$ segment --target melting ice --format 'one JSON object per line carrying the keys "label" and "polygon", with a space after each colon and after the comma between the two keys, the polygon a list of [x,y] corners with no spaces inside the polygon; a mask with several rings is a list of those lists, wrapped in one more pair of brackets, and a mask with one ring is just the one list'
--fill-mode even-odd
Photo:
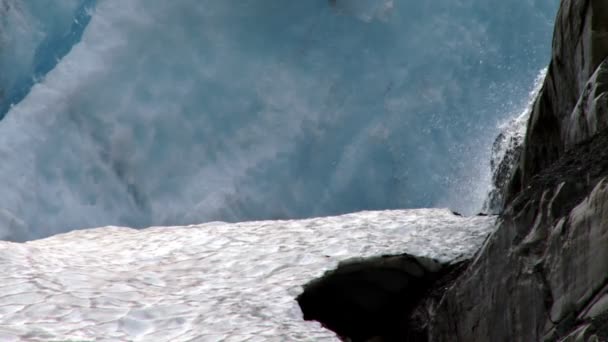
{"label": "melting ice", "polygon": [[10,109],[0,124],[0,238],[15,240],[35,239],[78,228],[111,225],[144,226],[190,224],[216,220],[233,221],[321,216],[362,210],[442,206],[473,213],[480,206],[488,176],[489,149],[497,123],[522,101],[535,73],[545,64],[556,2],[522,1],[456,1],[338,0],[333,8],[327,1],[241,0],[0,0],[0,107]]}

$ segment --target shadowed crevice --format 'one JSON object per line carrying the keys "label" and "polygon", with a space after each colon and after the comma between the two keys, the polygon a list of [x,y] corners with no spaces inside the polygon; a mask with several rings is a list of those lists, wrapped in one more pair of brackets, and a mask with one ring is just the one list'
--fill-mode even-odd
{"label": "shadowed crevice", "polygon": [[355,342],[364,341],[427,341],[426,329],[421,320],[415,319],[413,315],[418,307],[435,293],[439,292],[449,284],[448,278],[454,279],[453,271],[462,271],[466,262],[455,264],[446,264],[432,259],[404,254],[395,256],[384,256],[367,259],[354,259],[343,262],[338,267],[304,286],[304,291],[297,299],[306,320],[314,320],[320,322],[324,327],[333,331],[344,340]]}

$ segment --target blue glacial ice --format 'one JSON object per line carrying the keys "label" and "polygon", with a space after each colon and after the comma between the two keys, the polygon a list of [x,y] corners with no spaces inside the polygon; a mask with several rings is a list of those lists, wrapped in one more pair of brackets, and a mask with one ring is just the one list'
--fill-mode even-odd
{"label": "blue glacial ice", "polygon": [[0,0],[0,120],[13,103],[17,103],[26,96],[33,84],[41,79],[47,72],[51,70],[64,55],[68,53],[72,46],[80,40],[82,33],[90,18],[90,11],[93,7],[95,0],[39,0],[33,1],[11,0]]}
{"label": "blue glacial ice", "polygon": [[0,104],[7,112],[0,125],[0,238],[15,240],[35,239],[78,228],[112,225],[133,226],[189,224],[215,220],[236,221],[259,219],[299,218],[376,209],[446,206],[471,214],[481,207],[489,178],[489,151],[499,123],[521,110],[537,72],[546,64],[556,2],[529,0],[454,1],[338,0],[334,9],[326,0],[289,1],[217,0],[48,0],[0,0],[0,85],[4,94]]}

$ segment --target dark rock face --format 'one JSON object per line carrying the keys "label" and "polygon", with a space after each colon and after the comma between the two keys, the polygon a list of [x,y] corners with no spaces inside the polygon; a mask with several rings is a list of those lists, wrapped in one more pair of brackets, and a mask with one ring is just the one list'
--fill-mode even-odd
{"label": "dark rock face", "polygon": [[532,110],[520,159],[506,193],[506,202],[498,229],[471,265],[444,295],[429,324],[429,341],[607,341],[608,289],[608,128],[608,0],[563,0],[556,25],[553,48],[553,56],[543,87]]}
{"label": "dark rock face", "polygon": [[[535,103],[529,122],[523,151],[518,169],[513,178],[507,198],[511,199],[529,183],[532,177],[557,160],[563,153],[568,145],[563,136],[572,129],[569,126],[571,113],[588,86],[588,81],[608,54],[608,3],[604,0],[562,0],[556,23],[553,41],[552,58],[542,90]],[[577,134],[578,140],[588,138],[594,131],[590,131],[586,134]],[[598,116],[593,112],[589,112],[585,115]]]}
{"label": "dark rock face", "polygon": [[[556,341],[582,326],[595,324],[589,313],[608,293],[608,173],[608,130],[604,130],[589,141],[570,150],[556,163],[533,178],[529,187],[507,207],[499,227],[477,259],[445,294],[432,320],[430,341]],[[597,306],[597,318],[608,309]]]}
{"label": "dark rock face", "polygon": [[[311,296],[328,301],[335,310],[325,317],[318,313],[308,317],[327,322],[328,327],[356,341],[517,341],[608,342],[608,0],[562,0],[554,36],[552,60],[543,86],[533,106],[521,152],[513,152],[519,160],[513,170],[501,171],[500,180],[505,180],[505,172],[510,173],[510,182],[496,198],[504,203],[497,230],[462,272],[430,273],[417,279],[407,273],[391,274],[353,267],[342,276],[339,271],[327,276],[326,283],[310,284]],[[356,307],[351,305],[371,290],[366,285],[381,288]],[[405,284],[416,283],[410,296]],[[344,297],[351,306],[339,308]],[[456,280],[445,281],[446,274],[451,274]],[[385,289],[395,285],[393,293]]]}
{"label": "dark rock face", "polygon": [[423,312],[415,310],[423,299],[430,304],[431,298],[438,300],[441,289],[448,285],[464,267],[466,263],[444,264],[432,259],[404,254],[396,256],[386,256],[368,259],[352,260],[340,264],[336,270],[326,273],[323,277],[305,285],[304,291],[297,299],[306,320],[315,320],[320,322],[339,336],[354,342],[374,340],[379,341],[427,341],[426,325],[428,318]]}

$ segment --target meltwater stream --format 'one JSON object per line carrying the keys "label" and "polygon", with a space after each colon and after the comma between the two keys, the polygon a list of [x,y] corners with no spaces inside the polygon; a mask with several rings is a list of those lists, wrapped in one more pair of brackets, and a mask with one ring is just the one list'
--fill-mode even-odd
{"label": "meltwater stream", "polygon": [[0,123],[0,239],[29,240],[75,229],[113,224],[137,227],[197,223],[214,220],[239,221],[258,219],[297,218],[353,212],[361,210],[445,206],[470,214],[480,208],[489,178],[489,150],[499,122],[520,111],[537,72],[546,64],[556,1],[524,0],[409,1],[405,0],[338,0],[334,7],[326,0],[289,1],[277,0],[0,0],[0,116],[6,114]]}

